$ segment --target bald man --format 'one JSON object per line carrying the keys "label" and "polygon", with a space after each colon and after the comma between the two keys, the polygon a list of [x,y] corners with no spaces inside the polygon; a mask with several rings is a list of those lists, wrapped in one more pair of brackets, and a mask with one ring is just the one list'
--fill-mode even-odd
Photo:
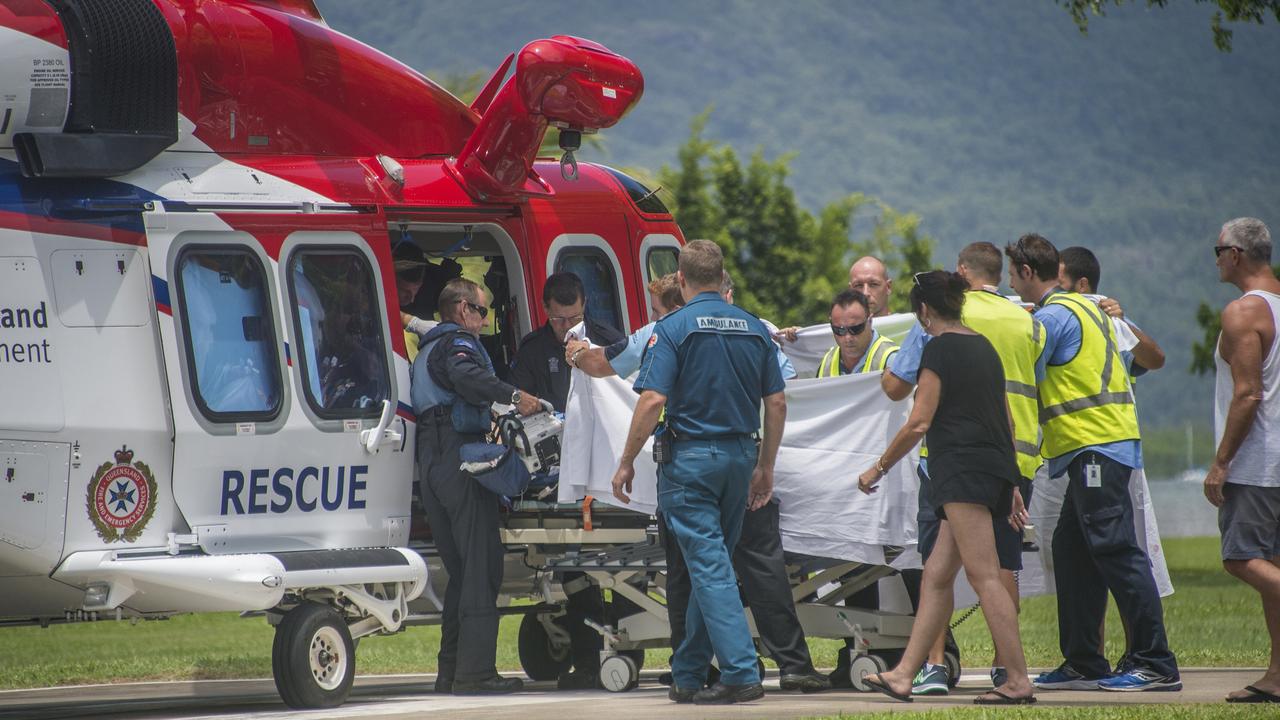
{"label": "bald man", "polygon": [[881,260],[871,256],[865,256],[856,261],[851,267],[849,273],[849,288],[861,292],[867,297],[872,317],[882,317],[890,314],[889,299],[892,289],[892,282],[888,275],[887,268]]}

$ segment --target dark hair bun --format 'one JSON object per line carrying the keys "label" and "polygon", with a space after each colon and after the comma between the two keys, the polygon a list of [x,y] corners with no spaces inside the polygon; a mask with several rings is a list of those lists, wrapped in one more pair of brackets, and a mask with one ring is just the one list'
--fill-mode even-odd
{"label": "dark hair bun", "polygon": [[968,284],[958,273],[942,270],[916,273],[910,296],[913,312],[918,313],[921,305],[928,305],[933,313],[945,319],[958,320],[965,300],[965,292],[968,288]]}

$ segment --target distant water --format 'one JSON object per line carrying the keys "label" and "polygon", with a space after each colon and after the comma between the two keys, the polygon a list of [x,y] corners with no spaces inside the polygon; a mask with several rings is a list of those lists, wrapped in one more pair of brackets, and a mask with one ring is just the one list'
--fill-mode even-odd
{"label": "distant water", "polygon": [[1149,478],[1148,482],[1161,536],[1167,537],[1218,536],[1217,511],[1204,497],[1202,483],[1205,470],[1187,472],[1178,477],[1158,480]]}

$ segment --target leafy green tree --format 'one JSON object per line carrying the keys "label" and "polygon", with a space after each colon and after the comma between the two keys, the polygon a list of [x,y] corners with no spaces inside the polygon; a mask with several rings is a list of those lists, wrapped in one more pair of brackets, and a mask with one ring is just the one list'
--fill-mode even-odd
{"label": "leafy green tree", "polygon": [[[1218,6],[1211,23],[1215,46],[1224,53],[1232,50],[1233,30],[1224,26],[1224,22],[1241,22],[1262,25],[1267,14],[1271,15],[1280,23],[1280,0],[1194,0],[1198,3],[1212,3]],[[1065,5],[1082,33],[1087,34],[1090,15],[1104,16],[1107,5],[1119,6],[1135,0],[1054,0],[1061,5]],[[1147,7],[1165,7],[1169,0],[1146,0]]]}
{"label": "leafy green tree", "polygon": [[[874,254],[884,259],[898,280],[903,308],[911,273],[930,267],[934,240],[920,231],[918,215],[897,212],[886,204],[861,193],[853,193],[828,204],[815,214],[800,206],[789,183],[791,154],[769,160],[757,149],[745,163],[733,148],[704,137],[710,108],[692,120],[690,138],[679,148],[676,167],[664,166],[657,177],[687,238],[710,238],[724,249],[727,270],[735,279],[735,299],[746,308],[782,325],[809,324],[828,313],[830,297],[847,285],[848,266],[857,255]],[[866,214],[871,233],[865,238],[851,238],[856,219]]]}

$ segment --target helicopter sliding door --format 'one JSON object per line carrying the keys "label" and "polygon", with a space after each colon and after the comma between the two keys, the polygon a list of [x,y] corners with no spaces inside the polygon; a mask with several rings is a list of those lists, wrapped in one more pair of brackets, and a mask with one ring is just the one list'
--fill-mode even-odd
{"label": "helicopter sliding door", "polygon": [[404,419],[397,417],[398,391],[388,307],[378,256],[389,253],[385,231],[354,215],[233,215],[167,212],[162,228],[149,232],[158,279],[168,306],[161,325],[175,428],[174,495],[198,542],[209,552],[270,551],[396,545],[407,543],[412,454]]}

